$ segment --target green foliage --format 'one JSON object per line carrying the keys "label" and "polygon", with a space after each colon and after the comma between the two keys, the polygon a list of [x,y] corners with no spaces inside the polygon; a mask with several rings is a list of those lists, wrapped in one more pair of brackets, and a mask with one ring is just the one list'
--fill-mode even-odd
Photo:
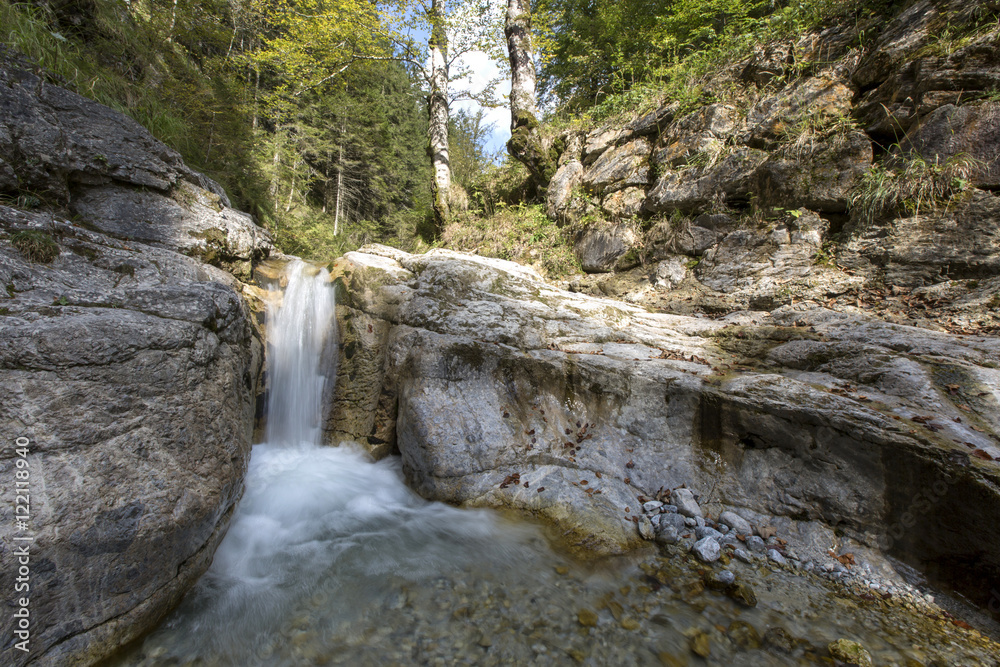
{"label": "green foliage", "polygon": [[954,196],[968,189],[968,177],[981,163],[977,160],[962,154],[943,161],[929,161],[916,154],[908,154],[875,166],[865,174],[853,191],[851,199],[851,211],[864,222],[869,223],[881,218],[902,213],[917,215],[946,206]]}
{"label": "green foliage", "polygon": [[60,253],[59,247],[49,235],[37,230],[26,230],[14,233],[10,237],[11,244],[29,261],[40,263],[51,263]]}
{"label": "green foliage", "polygon": [[580,271],[578,260],[574,254],[568,232],[547,217],[543,206],[521,204],[514,206],[499,204],[491,216],[472,214],[457,217],[446,226],[442,234],[442,242],[450,248],[477,252],[483,255],[510,260],[535,267],[542,274],[550,278],[560,278]]}

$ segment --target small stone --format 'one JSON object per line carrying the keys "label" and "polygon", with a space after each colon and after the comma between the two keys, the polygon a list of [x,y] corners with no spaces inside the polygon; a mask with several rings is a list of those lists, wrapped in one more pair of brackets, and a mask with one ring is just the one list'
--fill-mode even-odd
{"label": "small stone", "polygon": [[765,553],[767,549],[764,540],[757,536],[752,536],[747,538],[745,544],[752,552],[761,553]]}
{"label": "small stone", "polygon": [[733,552],[735,557],[742,562],[749,564],[753,562],[753,558],[749,553],[742,549],[737,549]]}
{"label": "small stone", "polygon": [[668,504],[661,507],[661,512],[669,513],[674,514],[678,513],[678,508],[676,505]]}
{"label": "small stone", "polygon": [[711,650],[709,636],[705,633],[699,631],[692,639],[692,645],[691,647],[693,652],[703,658],[709,657]]}
{"label": "small stone", "polygon": [[694,497],[693,492],[689,489],[684,488],[674,489],[671,497],[677,507],[680,514],[689,517],[698,517],[702,516],[702,511]]}
{"label": "small stone", "polygon": [[598,617],[597,613],[589,609],[582,609],[578,611],[578,621],[581,626],[586,627],[597,627]]}
{"label": "small stone", "polygon": [[678,543],[679,538],[679,534],[677,529],[673,525],[667,524],[661,524],[658,531],[656,531],[655,540],[659,543],[670,545]]}
{"label": "small stone", "polygon": [[783,555],[778,551],[774,549],[767,550],[768,559],[780,565],[786,565],[787,561]]}
{"label": "small stone", "polygon": [[586,654],[582,651],[578,649],[570,649],[566,652],[572,659],[578,663],[583,663],[586,659]]}
{"label": "small stone", "polygon": [[648,517],[644,516],[640,516],[637,524],[639,533],[642,538],[646,540],[653,540],[655,537],[655,533],[653,525]]}
{"label": "small stone", "polygon": [[690,528],[694,528],[698,525],[697,524],[696,520],[693,518],[686,518],[684,521],[685,526],[689,527]]}
{"label": "small stone", "polygon": [[729,597],[749,607],[756,607],[757,603],[757,599],[754,591],[752,587],[745,583],[737,583],[730,587],[726,592]]}
{"label": "small stone", "polygon": [[629,631],[634,631],[640,629],[640,623],[635,619],[631,617],[627,617],[622,619],[620,623],[622,628]]}
{"label": "small stone", "polygon": [[717,529],[720,533],[724,534],[728,534],[730,531],[730,527],[725,524],[721,523],[717,525]]}
{"label": "small stone", "polygon": [[732,511],[721,512],[719,517],[719,521],[727,525],[738,534],[743,535],[752,535],[752,529],[749,523],[744,519]]}
{"label": "small stone", "polygon": [[695,516],[697,517],[694,517],[696,524],[697,527],[705,527],[707,524],[704,518],[699,516]]}
{"label": "small stone", "polygon": [[735,582],[735,574],[728,570],[723,569],[711,572],[706,576],[705,581],[706,585],[713,590],[724,590]]}
{"label": "small stone", "polygon": [[561,575],[565,575],[569,573],[569,568],[566,566],[560,565],[555,567],[555,571],[559,574]]}
{"label": "small stone", "polygon": [[493,644],[492,639],[485,634],[482,634],[477,644],[481,647],[486,648],[490,648]]}
{"label": "small stone", "polygon": [[663,503],[659,501],[651,501],[644,503],[643,508],[644,512],[649,513],[658,513],[663,506]]}
{"label": "small stone", "polygon": [[695,533],[698,540],[702,539],[706,537],[711,537],[718,542],[718,541],[724,537],[722,533],[712,528],[705,526],[707,527],[697,527]]}
{"label": "small stone", "polygon": [[859,667],[873,667],[873,661],[871,656],[863,646],[857,642],[845,639],[840,639],[829,644],[828,649],[833,658],[842,662]]}
{"label": "small stone", "polygon": [[737,646],[744,650],[755,650],[760,648],[762,644],[761,638],[757,630],[750,624],[744,621],[737,620],[730,624],[727,634]]}
{"label": "small stone", "polygon": [[763,642],[766,647],[784,653],[791,653],[794,648],[795,640],[783,627],[777,626],[768,629],[763,636]]}
{"label": "small stone", "polygon": [[711,537],[706,537],[697,541],[694,545],[692,549],[698,559],[705,563],[709,563],[717,561],[721,553],[721,549],[717,541]]}

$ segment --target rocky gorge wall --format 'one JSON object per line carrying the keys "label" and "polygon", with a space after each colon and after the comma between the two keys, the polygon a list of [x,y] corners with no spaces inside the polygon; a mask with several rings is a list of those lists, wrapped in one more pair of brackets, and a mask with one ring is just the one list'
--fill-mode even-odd
{"label": "rocky gorge wall", "polygon": [[995,5],[954,0],[920,0],[887,23],[840,23],[787,41],[760,46],[752,57],[722,68],[703,92],[718,101],[695,106],[668,103],[633,121],[564,130],[551,143],[562,150],[546,195],[548,215],[576,229],[576,250],[584,270],[595,276],[578,281],[577,289],[657,307],[718,313],[748,307],[771,309],[804,298],[853,302],[870,289],[947,304],[961,327],[996,329],[992,298],[1000,289],[1000,179],[1000,38]]}
{"label": "rocky gorge wall", "polygon": [[[0,285],[0,442],[0,475],[9,501],[0,506],[0,575],[6,595],[0,626],[0,662],[6,665],[91,665],[154,626],[209,566],[242,492],[254,421],[256,388],[263,360],[262,340],[240,282],[272,249],[268,235],[247,215],[233,209],[219,185],[188,168],[175,153],[123,115],[47,82],[26,64],[0,52]],[[29,641],[18,649],[15,581],[27,545]],[[14,479],[23,481],[15,504]],[[24,457],[14,449],[26,440]]]}

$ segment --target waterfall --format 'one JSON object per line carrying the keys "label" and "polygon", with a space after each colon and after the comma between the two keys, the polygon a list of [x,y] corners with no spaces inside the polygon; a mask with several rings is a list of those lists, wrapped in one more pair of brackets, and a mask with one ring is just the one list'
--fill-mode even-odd
{"label": "waterfall", "polygon": [[266,420],[266,442],[276,445],[320,444],[326,391],[334,384],[326,379],[336,377],[336,355],[327,352],[336,349],[335,297],[326,269],[317,269],[297,259],[287,267],[287,286],[279,305],[270,305],[267,312],[268,360],[268,400]]}

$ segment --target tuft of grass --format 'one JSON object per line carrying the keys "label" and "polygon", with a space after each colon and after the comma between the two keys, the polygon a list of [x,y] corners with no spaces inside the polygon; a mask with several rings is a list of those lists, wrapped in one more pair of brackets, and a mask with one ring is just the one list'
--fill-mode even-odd
{"label": "tuft of grass", "polygon": [[850,205],[851,211],[859,216],[862,221],[869,223],[886,216],[903,212],[916,216],[923,212],[936,210],[947,205],[953,197],[969,188],[968,177],[981,165],[981,161],[963,154],[954,156],[944,161],[937,160],[929,161],[916,154],[910,154],[890,162],[876,165],[865,174],[853,191]]}
{"label": "tuft of grass", "polygon": [[35,230],[27,230],[14,233],[10,238],[11,243],[28,261],[40,263],[49,263],[61,253],[59,247],[48,234]]}
{"label": "tuft of grass", "polygon": [[483,216],[470,213],[449,223],[442,232],[441,240],[444,246],[458,250],[475,251],[483,255],[509,260],[532,266],[547,278],[559,278],[580,272],[579,262],[574,252],[568,230],[560,227],[547,217],[542,206],[520,204],[514,207],[499,203],[493,215]]}

